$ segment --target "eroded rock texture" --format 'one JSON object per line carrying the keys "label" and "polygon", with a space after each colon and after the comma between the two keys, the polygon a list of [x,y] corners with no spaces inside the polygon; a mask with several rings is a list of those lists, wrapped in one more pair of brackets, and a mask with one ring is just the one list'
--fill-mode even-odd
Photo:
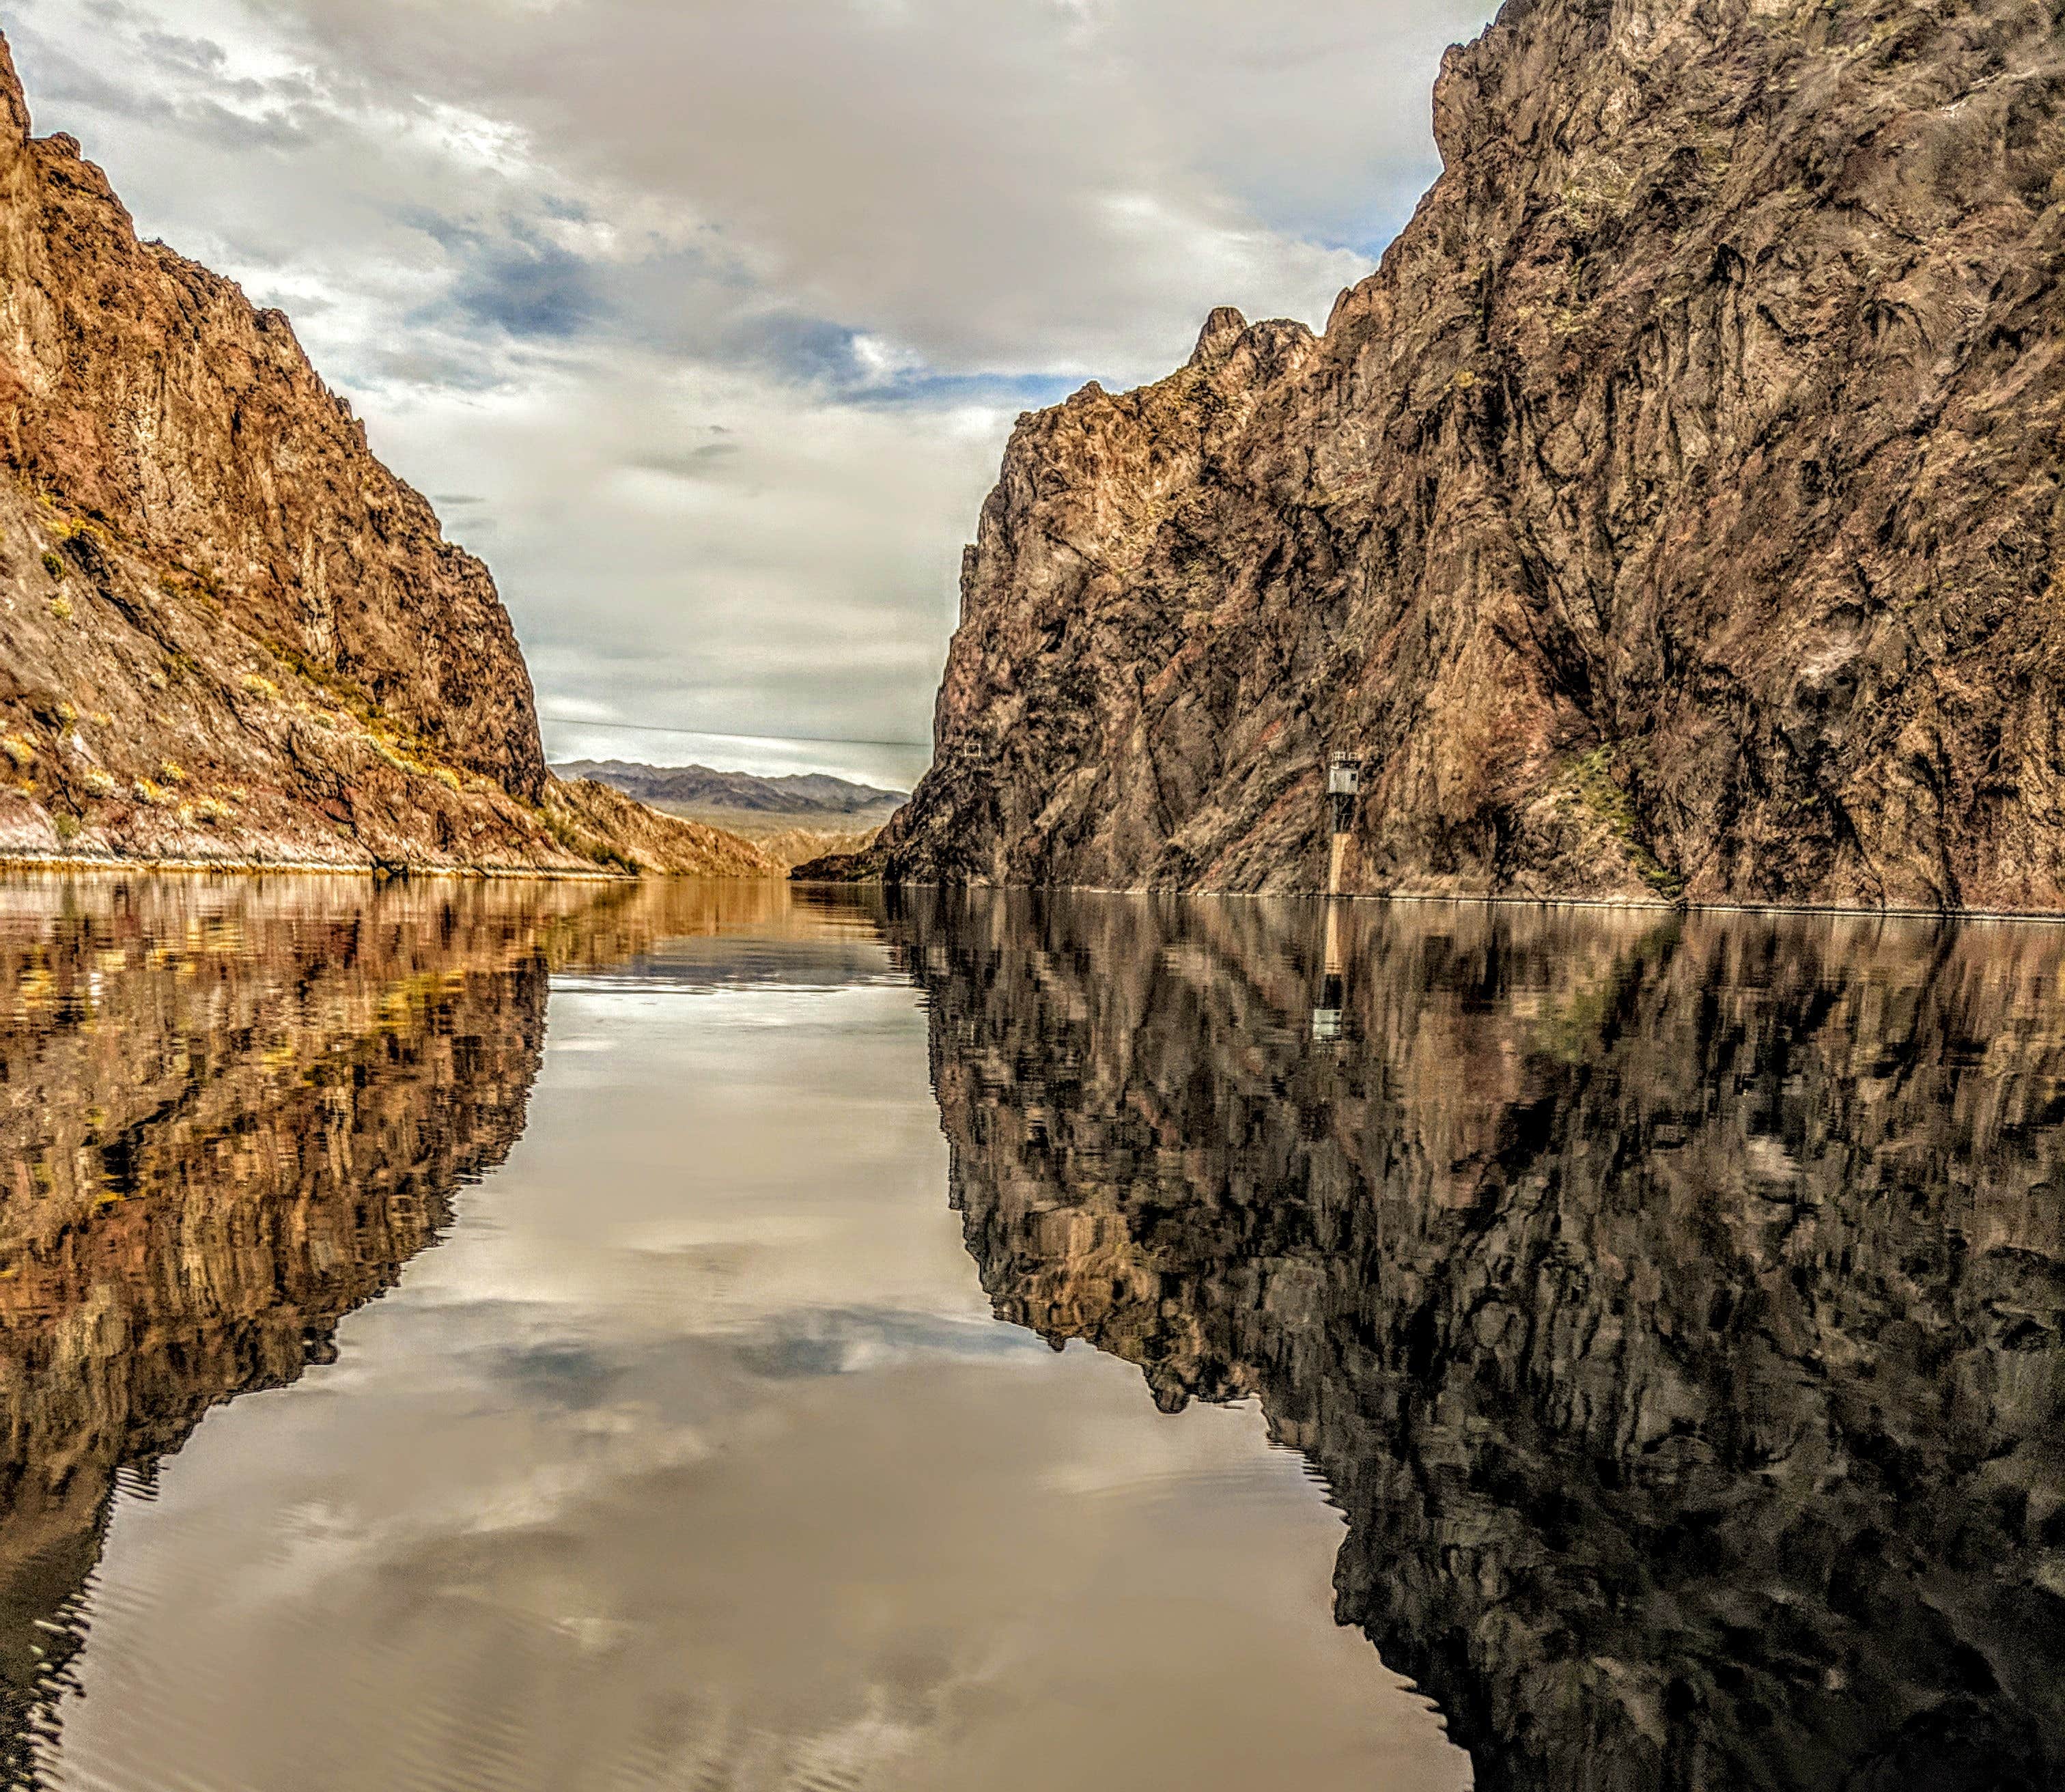
{"label": "eroded rock texture", "polygon": [[[641,856],[620,838],[590,853],[547,810],[594,804],[577,795],[552,802],[527,670],[487,569],[444,538],[430,506],[370,454],[362,426],[314,373],[282,313],[254,310],[237,287],[157,243],[142,243],[104,176],[69,136],[33,139],[19,81],[0,39],[0,856],[589,870]],[[721,846],[640,814],[651,867],[768,876],[778,869],[749,848]]]}
{"label": "eroded rock texture", "polygon": [[1161,384],[1116,397],[1093,386],[1019,425],[965,565],[962,615],[937,706],[937,764],[864,869],[899,880],[1241,889],[1315,888],[1323,875],[1319,772],[1330,749],[1367,754],[1372,783],[1350,871],[1356,890],[2044,908],[2065,908],[2065,734],[2060,734],[2061,246],[2065,246],[2065,30],[2055,0],[1512,0],[1479,42],[1449,53],[1434,103],[1445,172],[1375,275],[1342,297],[1323,334],[1215,313],[1189,366]]}
{"label": "eroded rock texture", "polygon": [[1436,1697],[1486,1792],[2014,1792],[2065,1784],[2065,1040],[2054,1000],[2065,948],[2053,933],[1806,920],[1784,923],[1367,907],[1348,921],[1347,1041],[1315,1045],[1308,1019],[1320,985],[1316,908],[910,893],[895,902],[887,929],[929,1000],[935,1081],[968,1244],[1000,1317],[1137,1362],[1162,1405],[1257,1396],[1274,1434],[1322,1471],[1348,1523],[1336,1575],[1339,1613]]}

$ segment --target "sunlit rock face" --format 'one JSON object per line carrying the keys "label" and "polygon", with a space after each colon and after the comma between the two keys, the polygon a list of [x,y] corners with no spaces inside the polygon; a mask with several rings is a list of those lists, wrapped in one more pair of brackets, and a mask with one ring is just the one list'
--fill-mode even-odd
{"label": "sunlit rock face", "polygon": [[368,856],[509,863],[551,855],[554,842],[527,811],[548,787],[530,678],[487,569],[444,539],[430,506],[369,452],[363,427],[312,370],[284,315],[254,309],[237,287],[159,244],[143,242],[105,176],[70,136],[34,138],[22,87],[0,39],[0,462],[10,472],[0,572],[9,616],[0,633],[0,710],[18,777],[0,812],[0,846],[17,855],[64,846],[164,856],[218,857],[240,839],[244,857],[365,862]]}
{"label": "sunlit rock face", "polygon": [[78,884],[59,912],[46,882],[0,886],[0,1581],[10,1626],[0,1636],[0,1770],[26,1772],[26,1726],[76,1639],[54,1619],[92,1565],[115,1474],[178,1448],[210,1406],[239,1393],[288,1384],[327,1354],[337,1320],[383,1291],[450,1220],[454,1190],[499,1161],[519,1133],[539,1058],[554,919],[594,894],[457,888],[368,894],[351,883],[200,885],[103,880]]}
{"label": "sunlit rock face", "polygon": [[1827,920],[1683,920],[1407,906],[1351,914],[1346,1041],[1313,1042],[1321,921],[1316,908],[940,896],[913,892],[889,924],[931,1006],[934,1075],[969,1247],[1002,1317],[1136,1361],[1162,1405],[1257,1395],[1274,1434],[1325,1476],[1349,1523],[1336,1571],[1339,1612],[1437,1698],[1488,1792],[1737,1792],[1737,1789],[2043,1788],[2065,1782],[2065,1032],[2056,1004],[2065,945],[2055,932]]}
{"label": "sunlit rock face", "polygon": [[1478,42],[1449,52],[1433,104],[1445,171],[1376,273],[1342,296],[1323,333],[1214,313],[1189,366],[1134,393],[1085,390],[1020,423],[965,559],[961,614],[937,702],[936,764],[864,868],[895,880],[1154,888],[1315,890],[1326,869],[1319,779],[1330,750],[1367,755],[1368,794],[1348,872],[1356,891],[2065,908],[2065,735],[2060,735],[2060,266],[2065,244],[2065,45],[2054,6],[2027,0],[1510,0]]}
{"label": "sunlit rock face", "polygon": [[0,859],[127,859],[229,864],[683,872],[714,876],[778,875],[777,864],[730,835],[661,816],[593,783],[551,779],[545,768],[530,674],[487,568],[445,537],[430,505],[370,451],[364,427],[313,368],[283,313],[254,309],[238,286],[137,232],[105,176],[70,136],[38,136],[4,37],[0,37]]}

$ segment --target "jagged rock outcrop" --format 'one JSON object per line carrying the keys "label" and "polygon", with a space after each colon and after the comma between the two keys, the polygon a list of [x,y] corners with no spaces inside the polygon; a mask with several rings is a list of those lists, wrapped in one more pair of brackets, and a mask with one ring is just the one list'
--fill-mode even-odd
{"label": "jagged rock outcrop", "polygon": [[[443,538],[432,508],[369,451],[363,426],[316,375],[282,313],[254,310],[237,287],[157,243],[141,243],[108,181],[68,136],[34,140],[18,78],[0,39],[0,856],[593,871],[596,860],[567,848],[541,809],[549,788],[528,672],[487,568]],[[648,853],[701,869],[705,843],[660,823]],[[609,864],[634,856],[612,840]]]}
{"label": "jagged rock outcrop", "polygon": [[1479,42],[1449,54],[1434,104],[1444,172],[1376,274],[1342,297],[1323,335],[1214,313],[1186,369],[1137,393],[1084,392],[1020,424],[965,564],[962,617],[938,702],[936,766],[861,871],[899,880],[1240,889],[1314,888],[1323,873],[1319,776],[1330,750],[1366,754],[1370,776],[1350,870],[1354,890],[2046,909],[2065,908],[2065,591],[2057,572],[2065,515],[2065,33],[2051,0],[1511,0]]}
{"label": "jagged rock outcrop", "polygon": [[1139,1364],[1158,1403],[1257,1398],[1274,1434],[1322,1472],[1348,1524],[1335,1576],[1339,1613],[1436,1698],[1486,1792],[2042,1792],[2065,1778],[2065,1046],[2051,998],[2065,952],[2055,934],[1796,918],[1766,923],[1517,910],[1362,907],[1344,917],[1346,1042],[1314,1039],[1321,924],[1312,908],[892,892],[887,933],[927,998],[935,1081],[968,1243],[1000,1317]]}

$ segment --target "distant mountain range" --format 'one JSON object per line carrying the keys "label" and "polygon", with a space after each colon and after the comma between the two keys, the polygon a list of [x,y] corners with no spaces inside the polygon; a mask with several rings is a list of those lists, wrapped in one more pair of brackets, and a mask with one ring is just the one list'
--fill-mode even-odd
{"label": "distant mountain range", "polygon": [[636,763],[581,761],[555,768],[566,779],[588,778],[612,787],[643,803],[663,807],[792,817],[867,817],[879,822],[903,803],[908,793],[864,785],[823,775],[794,775],[767,777],[699,766],[654,767]]}

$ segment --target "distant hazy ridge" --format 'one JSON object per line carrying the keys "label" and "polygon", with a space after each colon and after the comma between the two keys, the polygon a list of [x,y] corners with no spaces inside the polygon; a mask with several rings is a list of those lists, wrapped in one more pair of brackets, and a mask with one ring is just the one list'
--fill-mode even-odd
{"label": "distant hazy ridge", "polygon": [[604,784],[668,815],[726,829],[751,841],[771,858],[790,867],[829,854],[852,854],[866,849],[907,795],[822,775],[790,775],[768,777],[700,767],[654,767],[633,763],[578,761],[555,767],[560,778]]}
{"label": "distant hazy ridge", "polygon": [[554,768],[564,779],[594,779],[651,804],[666,803],[766,815],[848,816],[892,811],[907,799],[907,792],[883,789],[823,775],[796,775],[764,777],[742,772],[717,771],[703,766],[660,767],[612,760],[605,762],[576,761]]}

